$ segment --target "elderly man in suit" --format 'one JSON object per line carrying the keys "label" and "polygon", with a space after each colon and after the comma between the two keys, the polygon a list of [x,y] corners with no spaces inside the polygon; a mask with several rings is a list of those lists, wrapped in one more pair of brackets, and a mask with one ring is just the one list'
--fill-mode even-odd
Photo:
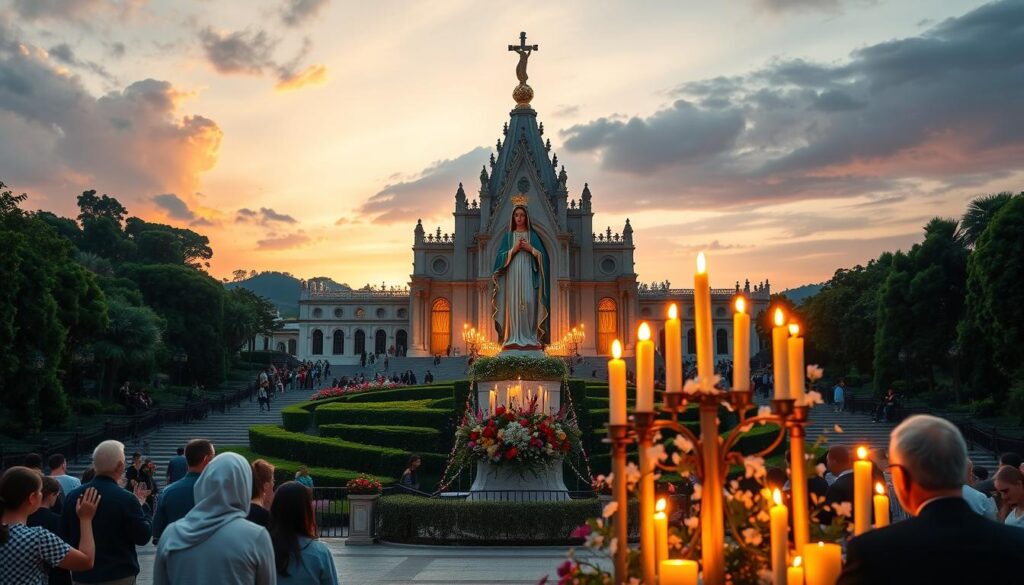
{"label": "elderly man in suit", "polygon": [[985,583],[1000,583],[1020,573],[1019,556],[1024,547],[1024,531],[999,524],[974,513],[962,497],[962,487],[967,468],[967,449],[963,438],[953,423],[936,417],[919,415],[906,419],[891,433],[889,457],[894,489],[901,505],[913,518],[853,538],[848,542],[847,561],[837,585],[927,584],[931,585]]}

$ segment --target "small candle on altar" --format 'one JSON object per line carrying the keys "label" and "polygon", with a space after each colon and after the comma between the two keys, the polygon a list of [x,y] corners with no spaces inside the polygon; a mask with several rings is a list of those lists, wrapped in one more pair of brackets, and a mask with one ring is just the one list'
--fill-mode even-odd
{"label": "small candle on altar", "polygon": [[806,585],[834,585],[838,579],[842,569],[841,548],[839,544],[819,542],[815,544],[809,544],[804,547],[802,553],[802,558],[805,569],[805,574]]}
{"label": "small candle on altar", "polygon": [[609,422],[613,425],[622,425],[627,423],[626,404],[626,364],[621,358],[622,348],[620,340],[616,339],[612,343],[612,358],[608,362],[609,396],[610,417]]}
{"label": "small candle on altar", "polygon": [[796,322],[788,325],[790,336],[787,342],[787,349],[789,393],[790,397],[795,399],[797,405],[801,405],[803,401],[806,372],[804,362],[804,340],[800,335],[800,327]]}
{"label": "small candle on altar", "polygon": [[493,415],[495,411],[496,407],[497,397],[497,388],[496,386],[489,391],[489,415]]}
{"label": "small candle on altar", "polygon": [[770,538],[773,581],[774,585],[786,585],[788,546],[788,509],[782,502],[780,489],[775,489],[772,496],[775,503],[770,510]]}
{"label": "small candle on altar", "polygon": [[749,356],[750,348],[749,338],[750,334],[750,317],[745,311],[745,298],[739,295],[735,302],[735,312],[733,318],[734,333],[733,338],[734,342],[733,355],[733,374],[732,389],[739,391],[746,391],[750,389],[750,360]]}
{"label": "small candle on altar", "polygon": [[776,308],[774,314],[774,321],[775,325],[772,329],[773,371],[774,381],[774,398],[779,399],[795,398],[789,394],[788,375],[788,363],[787,352],[788,330],[784,313],[781,308]]}
{"label": "small candle on altar", "polygon": [[802,566],[802,556],[796,556],[793,561],[793,564],[787,570],[787,578],[786,585],[804,585],[804,569]]}
{"label": "small candle on altar", "polygon": [[862,446],[857,449],[858,460],[854,462],[854,500],[853,504],[854,526],[854,536],[859,535],[870,530],[871,525],[872,491],[872,462],[867,459],[869,450]]}
{"label": "small candle on altar", "polygon": [[708,274],[705,255],[701,251],[697,258],[697,271],[695,275],[694,298],[695,332],[697,351],[698,376],[704,384],[710,385],[714,372],[714,348],[712,344],[711,300]]}
{"label": "small candle on altar", "polygon": [[877,482],[875,486],[876,493],[873,497],[875,524],[875,528],[881,528],[889,525],[890,521],[890,500],[885,487],[883,483]]}
{"label": "small candle on altar", "polygon": [[682,390],[682,364],[680,322],[677,305],[673,303],[668,306],[667,318],[665,324],[665,364],[666,382],[665,391],[670,392],[677,392]]}
{"label": "small candle on altar", "polygon": [[659,565],[659,585],[698,585],[698,565],[696,561],[690,560],[671,559],[662,561]]}
{"label": "small candle on altar", "polygon": [[653,412],[654,378],[654,343],[651,337],[651,331],[649,325],[643,321],[638,328],[638,340],[636,346],[636,395],[635,412]]}
{"label": "small candle on altar", "polygon": [[660,498],[657,502],[654,517],[655,543],[656,557],[657,566],[661,566],[661,562],[668,559],[668,523],[666,509],[666,499]]}

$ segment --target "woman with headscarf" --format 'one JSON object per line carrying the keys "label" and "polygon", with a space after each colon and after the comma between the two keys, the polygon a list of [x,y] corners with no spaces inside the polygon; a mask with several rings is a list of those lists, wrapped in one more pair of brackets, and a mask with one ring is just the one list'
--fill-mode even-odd
{"label": "woman with headscarf", "polygon": [[200,476],[194,487],[195,505],[185,517],[169,525],[161,535],[154,565],[153,585],[168,585],[202,583],[214,583],[228,585],[276,585],[275,558],[270,536],[264,528],[246,520],[252,491],[252,473],[250,464],[236,453],[222,453],[213,459]]}

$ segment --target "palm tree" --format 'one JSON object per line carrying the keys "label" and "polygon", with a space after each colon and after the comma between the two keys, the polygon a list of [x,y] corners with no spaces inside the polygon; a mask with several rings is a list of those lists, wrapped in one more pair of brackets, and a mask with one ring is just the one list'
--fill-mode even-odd
{"label": "palm tree", "polygon": [[974,246],[995,214],[1009,201],[1015,196],[1010,192],[1001,192],[1001,193],[982,196],[978,197],[971,201],[962,219],[962,225],[965,235],[965,242],[970,248]]}
{"label": "palm tree", "polygon": [[110,318],[108,327],[94,344],[93,349],[97,359],[102,365],[100,387],[105,396],[109,398],[119,372],[124,365],[138,366],[150,363],[155,356],[161,336],[162,319],[146,306],[134,306],[117,297],[112,297],[107,301]]}

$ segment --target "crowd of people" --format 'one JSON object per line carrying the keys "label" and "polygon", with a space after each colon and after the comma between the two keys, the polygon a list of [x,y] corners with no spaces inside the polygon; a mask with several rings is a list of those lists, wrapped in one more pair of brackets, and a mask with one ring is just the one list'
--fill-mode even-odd
{"label": "crowd of people", "polygon": [[142,412],[150,409],[153,405],[153,400],[145,390],[140,388],[132,388],[129,381],[125,381],[118,390],[117,395],[118,403],[126,407],[129,413]]}

